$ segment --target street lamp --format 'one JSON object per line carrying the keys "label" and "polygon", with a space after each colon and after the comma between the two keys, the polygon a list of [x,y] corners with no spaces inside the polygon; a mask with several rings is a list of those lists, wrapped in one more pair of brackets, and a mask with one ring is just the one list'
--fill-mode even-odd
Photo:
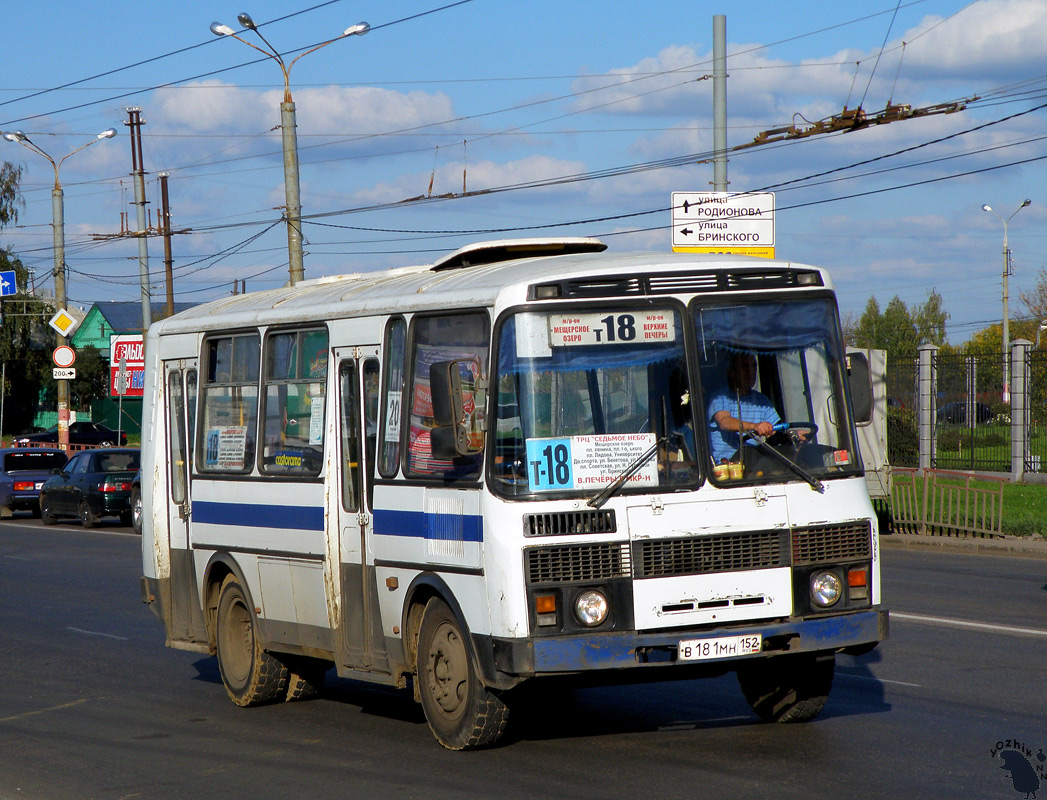
{"label": "street lamp", "polygon": [[1005,219],[994,211],[988,204],[981,206],[982,210],[992,214],[1002,221],[1004,227],[1003,246],[1002,301],[1003,308],[1002,325],[1003,347],[1003,400],[1005,404],[1010,402],[1009,382],[1010,372],[1008,288],[1010,270],[1011,266],[1008,242],[1008,223],[1019,211],[1031,204],[1031,199],[1025,199],[1019,207]]}
{"label": "street lamp", "polygon": [[[54,187],[52,193],[55,297],[58,312],[64,310],[67,302],[64,254],[65,249],[64,226],[64,194],[59,177],[59,169],[66,159],[100,140],[113,138],[117,133],[116,129],[110,128],[96,135],[96,137],[67,154],[57,161],[37,145],[22,131],[5,132],[1,135],[4,140],[20,144],[46,159],[54,168]],[[62,449],[68,451],[69,441],[69,381],[65,379],[58,379],[57,386],[58,443]],[[65,337],[58,332],[55,339],[58,345],[64,344]]]}
{"label": "street lamp", "polygon": [[1045,320],[1041,320],[1036,333],[1035,348],[1033,349],[1038,349],[1040,345],[1041,332],[1047,329],[1047,319],[1043,319]]}
{"label": "street lamp", "polygon": [[229,36],[247,45],[277,62],[281,69],[284,79],[284,99],[281,105],[281,122],[284,168],[285,198],[289,261],[289,283],[293,286],[304,278],[303,251],[301,229],[300,182],[299,178],[295,107],[290,90],[289,73],[294,64],[303,57],[347,36],[367,34],[371,26],[363,21],[346,29],[341,35],[313,47],[295,57],[290,64],[286,64],[280,54],[264,37],[248,13],[242,13],[236,18],[242,27],[255,33],[268,49],[263,49],[240,37],[230,26],[217,22],[210,24],[210,31],[217,36]]}

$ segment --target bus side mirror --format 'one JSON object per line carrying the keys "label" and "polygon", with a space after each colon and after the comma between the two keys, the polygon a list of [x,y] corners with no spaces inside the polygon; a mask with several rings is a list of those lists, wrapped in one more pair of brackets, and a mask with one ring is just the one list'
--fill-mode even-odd
{"label": "bus side mirror", "polygon": [[450,459],[479,453],[483,445],[475,443],[471,437],[473,420],[479,399],[477,387],[465,385],[476,383],[471,370],[472,360],[453,360],[434,363],[430,368],[430,389],[435,427],[430,432],[433,456],[439,459]]}
{"label": "bus side mirror", "polygon": [[871,421],[873,414],[873,392],[871,371],[868,359],[865,353],[857,352],[851,352],[846,354],[846,363],[853,410],[856,424],[863,424]]}

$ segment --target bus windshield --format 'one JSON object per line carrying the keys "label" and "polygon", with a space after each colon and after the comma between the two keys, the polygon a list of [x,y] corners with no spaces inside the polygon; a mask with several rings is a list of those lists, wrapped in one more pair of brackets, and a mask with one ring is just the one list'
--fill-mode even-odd
{"label": "bus windshield", "polygon": [[506,319],[499,334],[497,375],[491,387],[497,393],[496,418],[491,428],[493,447],[492,476],[496,490],[511,496],[530,495],[548,496],[565,492],[595,495],[649,450],[652,455],[627,478],[622,491],[683,486],[697,482],[697,459],[687,387],[682,315],[670,306],[651,309],[616,308],[592,312],[519,313]]}
{"label": "bus windshield", "polygon": [[822,478],[855,473],[861,470],[843,385],[845,371],[840,361],[841,352],[834,305],[828,297],[799,300],[737,304],[714,307],[696,305],[692,310],[704,409],[702,420],[715,481]]}
{"label": "bus windshield", "polygon": [[843,388],[844,373],[834,306],[827,297],[692,308],[695,380],[687,381],[686,337],[681,314],[672,306],[637,309],[623,307],[581,312],[522,312],[505,319],[498,337],[495,418],[490,428],[492,488],[513,497],[595,496],[648,453],[649,457],[622,481],[621,492],[679,489],[695,486],[702,473],[716,483],[806,481],[816,488],[821,479],[857,473],[861,468]]}

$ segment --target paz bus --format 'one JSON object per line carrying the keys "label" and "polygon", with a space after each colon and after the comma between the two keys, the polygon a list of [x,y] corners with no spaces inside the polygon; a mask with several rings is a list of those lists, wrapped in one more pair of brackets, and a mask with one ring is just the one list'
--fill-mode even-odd
{"label": "paz bus", "polygon": [[[158,322],[148,328],[142,445],[143,599],[164,623],[167,646],[216,655],[227,695],[241,707],[314,695],[332,667],[338,676],[413,690],[437,741],[451,750],[489,746],[502,736],[525,685],[537,690],[560,677],[585,684],[634,682],[736,673],[745,699],[759,718],[783,722],[812,720],[828,700],[837,653],[862,654],[887,636],[888,611],[881,605],[877,526],[856,441],[855,416],[868,416],[868,392],[853,392],[831,280],[823,269],[783,261],[689,254],[614,254],[595,238],[476,243],[427,265],[307,280],[285,288],[222,298]],[[723,392],[740,423],[728,433],[708,413]],[[773,408],[773,426],[744,416],[756,396]],[[748,363],[750,391],[729,378],[736,359]],[[714,457],[734,435],[733,452]]]}

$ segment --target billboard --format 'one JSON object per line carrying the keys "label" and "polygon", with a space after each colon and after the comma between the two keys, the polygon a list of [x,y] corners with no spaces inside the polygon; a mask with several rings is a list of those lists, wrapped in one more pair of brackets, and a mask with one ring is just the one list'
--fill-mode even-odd
{"label": "billboard", "polygon": [[[127,335],[110,335],[110,397],[143,397],[145,364],[144,355],[144,338],[142,334],[131,334]],[[123,359],[126,371],[124,386],[124,391],[120,392],[119,378],[120,366]]]}

